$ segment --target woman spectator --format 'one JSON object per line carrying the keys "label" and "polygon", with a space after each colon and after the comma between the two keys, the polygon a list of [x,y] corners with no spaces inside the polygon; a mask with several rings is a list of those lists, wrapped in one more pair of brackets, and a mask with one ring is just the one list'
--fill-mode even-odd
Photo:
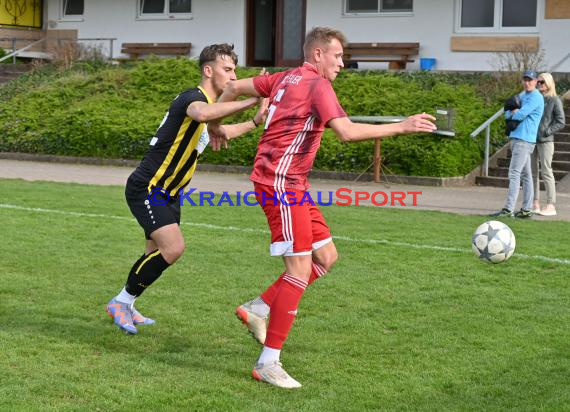
{"label": "woman spectator", "polygon": [[[565,116],[562,103],[556,92],[554,79],[550,73],[541,73],[538,78],[537,87],[544,97],[544,110],[538,130],[537,137],[536,148],[532,154],[531,164],[532,166],[535,185],[533,211],[538,214],[545,216],[556,216],[556,211],[555,206],[556,200],[555,181],[552,168],[552,162],[554,151],[554,134],[565,127]],[[540,191],[539,180],[539,163],[540,165],[540,174],[545,184],[547,205],[542,209],[540,208],[539,195]]]}

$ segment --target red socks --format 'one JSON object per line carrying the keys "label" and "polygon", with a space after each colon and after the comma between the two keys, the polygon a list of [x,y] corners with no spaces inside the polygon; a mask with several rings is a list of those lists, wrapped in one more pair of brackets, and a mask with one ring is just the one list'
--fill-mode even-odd
{"label": "red socks", "polygon": [[307,283],[284,272],[277,282],[281,283],[270,307],[270,319],[268,327],[267,336],[265,342],[265,346],[275,349],[281,349],[286,339],[294,321],[296,315],[299,302],[307,285]]}
{"label": "red socks", "polygon": [[[264,292],[260,295],[263,300],[270,307],[282,283],[283,277],[287,274],[284,271],[279,278]],[[312,283],[317,279],[322,276],[324,276],[327,272],[325,268],[319,264],[313,262],[312,269],[310,277],[308,281],[308,286]]]}
{"label": "red socks", "polygon": [[320,277],[327,273],[324,267],[316,263],[313,263],[310,277],[307,283],[284,272],[281,275],[267,290],[260,295],[262,299],[270,308],[270,317],[265,346],[276,349],[280,349],[285,341],[294,321],[297,311],[298,304],[306,287]]}

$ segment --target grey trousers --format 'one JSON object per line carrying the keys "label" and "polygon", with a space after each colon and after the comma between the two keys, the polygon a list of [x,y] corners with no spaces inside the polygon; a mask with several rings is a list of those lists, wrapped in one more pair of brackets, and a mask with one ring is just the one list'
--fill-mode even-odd
{"label": "grey trousers", "polygon": [[509,168],[509,185],[506,202],[504,207],[513,212],[519,194],[521,180],[523,185],[523,200],[522,209],[531,210],[534,195],[531,162],[531,155],[536,144],[527,142],[523,140],[512,138],[511,143],[512,155]]}
{"label": "grey trousers", "polygon": [[[536,143],[536,149],[532,152],[531,162],[533,177],[535,185],[534,199],[538,201],[540,197],[539,175],[544,181],[546,192],[547,204],[556,204],[556,199],[555,180],[552,168],[552,162],[554,151],[554,142],[546,142],[544,143]],[[539,174],[539,165],[540,166],[540,176]]]}

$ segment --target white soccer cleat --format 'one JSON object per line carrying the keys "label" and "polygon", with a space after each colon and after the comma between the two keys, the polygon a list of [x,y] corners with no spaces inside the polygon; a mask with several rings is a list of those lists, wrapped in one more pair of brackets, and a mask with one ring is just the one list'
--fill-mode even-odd
{"label": "white soccer cleat", "polygon": [[256,364],[252,372],[253,378],[259,381],[268,383],[277,387],[289,389],[298,388],[303,387],[300,383],[294,379],[282,368],[282,364],[277,361],[266,364]]}
{"label": "white soccer cleat", "polygon": [[264,344],[266,338],[267,328],[266,317],[262,317],[254,313],[249,303],[246,303],[236,308],[236,315],[247,327],[257,341]]}

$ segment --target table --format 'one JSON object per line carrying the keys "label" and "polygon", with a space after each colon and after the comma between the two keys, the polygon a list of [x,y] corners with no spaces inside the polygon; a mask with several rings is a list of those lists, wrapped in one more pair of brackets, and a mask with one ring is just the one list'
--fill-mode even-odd
{"label": "table", "polygon": [[[403,121],[407,117],[403,116],[349,116],[350,120],[354,122],[361,123],[378,124],[395,123]],[[373,181],[377,183],[380,182],[381,166],[381,138],[374,139],[373,176]]]}

